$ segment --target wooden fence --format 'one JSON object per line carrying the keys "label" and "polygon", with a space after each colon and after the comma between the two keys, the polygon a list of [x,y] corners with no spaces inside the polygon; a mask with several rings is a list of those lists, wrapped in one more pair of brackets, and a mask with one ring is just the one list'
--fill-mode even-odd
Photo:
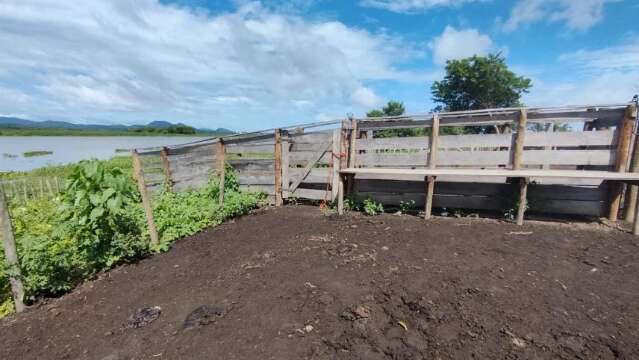
{"label": "wooden fence", "polygon": [[[521,132],[525,134],[519,162],[522,168],[553,169],[579,169],[625,171],[630,167],[630,142],[633,126],[623,126],[630,118],[630,105],[554,108],[501,109],[395,117],[352,119],[321,124],[322,128],[315,131],[318,124],[273,130],[158,149],[138,150],[145,186],[152,191],[165,184],[178,191],[204,185],[211,176],[221,172],[221,163],[226,163],[237,171],[241,188],[266,192],[274,204],[288,198],[332,201],[336,198],[339,168],[347,167],[393,167],[420,168],[432,166],[447,168],[513,168],[517,132],[515,126],[523,113],[528,121]],[[612,188],[605,182],[589,180],[561,179],[555,180],[533,179],[529,191],[530,211],[549,213],[603,216],[609,211]],[[513,208],[517,194],[506,178],[478,178],[469,183],[467,179],[440,177],[434,196],[434,207],[479,210],[503,210]],[[424,204],[424,178],[371,176],[357,177],[350,187],[351,193],[362,198],[368,197],[393,205],[412,200],[417,204]],[[449,128],[480,127],[484,133],[475,134],[449,135]],[[425,129],[422,136],[392,136],[400,129]],[[436,117],[439,124],[436,151],[431,148],[433,136],[428,134]],[[569,128],[554,132],[552,124],[570,124]],[[626,139],[621,147],[619,139]],[[533,127],[544,131],[531,131]]]}

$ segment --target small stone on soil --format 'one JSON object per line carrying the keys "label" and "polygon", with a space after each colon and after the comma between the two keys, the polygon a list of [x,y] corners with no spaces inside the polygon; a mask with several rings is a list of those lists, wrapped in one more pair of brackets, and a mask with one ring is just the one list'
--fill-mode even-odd
{"label": "small stone on soil", "polygon": [[197,326],[207,325],[215,321],[217,318],[222,317],[226,314],[226,310],[223,306],[217,305],[202,305],[193,310],[187,317],[184,322],[184,329],[189,328]]}
{"label": "small stone on soil", "polygon": [[129,317],[127,321],[126,328],[140,328],[145,326],[156,320],[160,316],[161,312],[161,308],[157,306],[153,307],[147,307],[138,309],[134,314]]}

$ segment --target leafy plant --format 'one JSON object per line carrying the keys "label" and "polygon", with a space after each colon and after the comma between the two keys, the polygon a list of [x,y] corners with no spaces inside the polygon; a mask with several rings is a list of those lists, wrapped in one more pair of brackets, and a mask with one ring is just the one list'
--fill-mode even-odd
{"label": "leafy plant", "polygon": [[107,168],[99,161],[81,161],[68,179],[63,199],[63,212],[69,234],[75,241],[79,251],[83,252],[89,262],[98,270],[110,266],[123,259],[135,257],[142,252],[145,248],[140,225],[137,219],[124,208],[138,206],[139,196],[131,179],[119,168]]}
{"label": "leafy plant", "polygon": [[370,198],[368,198],[364,200],[363,205],[363,210],[366,215],[373,216],[383,213],[384,211],[383,205],[381,203],[377,202]]}
{"label": "leafy plant", "polygon": [[404,200],[400,201],[400,211],[403,213],[407,213],[415,211],[416,207],[416,204],[414,200],[402,201]]}

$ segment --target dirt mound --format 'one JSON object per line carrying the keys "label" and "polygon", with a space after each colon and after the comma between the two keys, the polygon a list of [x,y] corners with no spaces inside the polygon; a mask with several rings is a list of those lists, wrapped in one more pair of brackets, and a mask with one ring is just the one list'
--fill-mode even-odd
{"label": "dirt mound", "polygon": [[493,221],[437,219],[427,222],[415,217],[387,215],[372,218],[359,215],[341,217],[325,216],[316,208],[302,206],[268,210],[179,241],[170,252],[107,273],[66,296],[41,303],[25,313],[0,321],[0,358],[7,359],[297,359],[458,359],[481,358],[518,359],[639,359],[639,309],[634,305],[639,295],[639,262],[638,243],[633,236],[615,231],[532,224],[521,227]]}

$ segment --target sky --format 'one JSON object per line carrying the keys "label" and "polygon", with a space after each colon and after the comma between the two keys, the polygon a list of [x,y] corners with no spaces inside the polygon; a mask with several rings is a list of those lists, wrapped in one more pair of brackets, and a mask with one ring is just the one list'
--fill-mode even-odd
{"label": "sky", "polygon": [[514,72],[532,79],[533,89],[522,99],[527,106],[627,103],[639,89],[639,0],[290,0],[245,1],[241,0],[0,0],[0,116],[15,116],[36,120],[61,120],[79,123],[138,124],[159,120],[182,122],[196,127],[213,128],[222,127],[243,131],[342,118],[352,114],[358,117],[390,100],[403,101],[408,113],[425,113],[434,107],[429,86],[443,77],[446,60],[500,52]]}

